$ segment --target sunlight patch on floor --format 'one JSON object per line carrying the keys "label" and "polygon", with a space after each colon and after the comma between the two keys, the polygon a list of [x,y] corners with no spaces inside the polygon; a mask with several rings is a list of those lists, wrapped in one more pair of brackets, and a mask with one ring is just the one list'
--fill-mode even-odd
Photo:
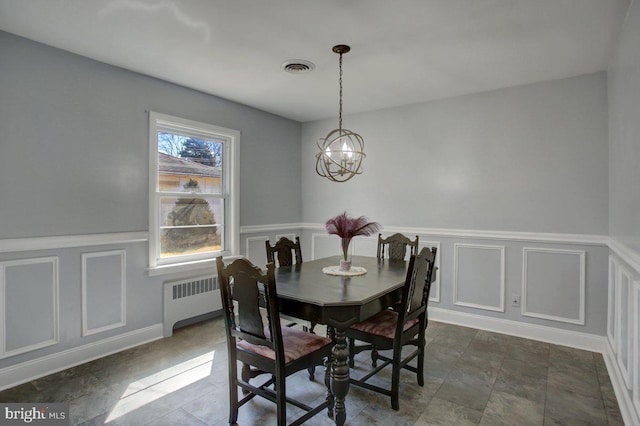
{"label": "sunlight patch on floor", "polygon": [[118,402],[111,411],[104,423],[107,423],[125,415],[167,395],[205,378],[211,374],[213,360],[215,355],[215,351],[211,351],[202,355],[165,369],[130,383]]}

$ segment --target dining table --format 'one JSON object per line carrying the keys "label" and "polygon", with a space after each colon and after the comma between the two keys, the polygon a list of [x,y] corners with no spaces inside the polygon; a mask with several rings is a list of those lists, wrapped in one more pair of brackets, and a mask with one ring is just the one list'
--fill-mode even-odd
{"label": "dining table", "polygon": [[333,415],[336,425],[344,425],[346,418],[345,400],[348,394],[350,381],[348,359],[349,352],[344,332],[352,325],[364,320],[401,301],[402,288],[405,283],[408,261],[383,259],[364,256],[353,256],[351,260],[354,267],[366,269],[366,273],[354,276],[331,275],[323,272],[323,269],[339,265],[342,256],[334,256],[304,262],[290,266],[276,268],[276,281],[280,310],[282,314],[309,321],[313,324],[322,324],[327,326],[327,335],[333,340],[332,359],[328,362],[324,380],[330,388],[329,396],[329,416]]}

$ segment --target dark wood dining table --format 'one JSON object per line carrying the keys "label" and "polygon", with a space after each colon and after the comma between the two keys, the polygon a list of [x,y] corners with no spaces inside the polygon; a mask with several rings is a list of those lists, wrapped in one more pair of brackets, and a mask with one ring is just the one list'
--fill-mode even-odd
{"label": "dark wood dining table", "polygon": [[343,425],[346,419],[345,399],[349,389],[348,349],[344,332],[350,326],[368,318],[400,301],[402,287],[405,281],[408,262],[353,255],[352,265],[366,268],[367,274],[349,277],[324,274],[323,267],[335,266],[340,263],[341,255],[310,261],[287,267],[276,268],[276,279],[278,296],[281,313],[315,323],[326,325],[328,334],[334,341],[333,357],[327,369],[326,377],[331,387],[335,405],[329,407],[329,415],[335,410],[334,418],[336,425]]}

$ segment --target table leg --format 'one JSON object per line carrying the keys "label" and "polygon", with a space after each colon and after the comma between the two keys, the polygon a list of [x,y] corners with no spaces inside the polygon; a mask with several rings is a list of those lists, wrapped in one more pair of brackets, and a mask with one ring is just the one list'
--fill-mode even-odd
{"label": "table leg", "polygon": [[344,330],[335,330],[335,344],[332,350],[334,360],[331,371],[331,387],[333,395],[335,399],[335,423],[340,426],[344,425],[346,418],[346,414],[345,399],[349,389],[349,381],[348,348],[346,342],[346,338]]}
{"label": "table leg", "polygon": [[[331,373],[332,367],[334,360],[331,354],[326,360],[325,365],[325,385],[327,388],[327,395],[326,399],[328,402],[328,409],[327,414],[329,418],[334,418],[334,396],[331,389]],[[335,331],[333,327],[327,326],[327,337],[334,341],[335,341]]]}

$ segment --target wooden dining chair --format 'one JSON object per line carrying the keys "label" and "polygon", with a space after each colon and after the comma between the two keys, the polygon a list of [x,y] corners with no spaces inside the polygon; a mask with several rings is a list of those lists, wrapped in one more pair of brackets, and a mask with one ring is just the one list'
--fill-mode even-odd
{"label": "wooden dining chair", "polygon": [[[298,371],[323,364],[323,360],[331,355],[332,341],[328,338],[288,327],[281,327],[273,262],[268,264],[266,274],[245,258],[237,259],[226,267],[220,256],[216,260],[225,318],[228,354],[230,411],[228,423],[233,424],[237,422],[239,408],[258,395],[276,403],[277,411],[277,422],[279,426],[286,424],[286,404],[291,403],[307,412],[296,420],[291,425],[299,425],[332,404],[330,389],[327,400],[315,407],[311,407],[286,395],[286,377]],[[260,384],[253,384],[249,381],[265,374],[269,377]],[[266,326],[259,302],[262,297],[266,310]],[[238,379],[237,364],[239,360],[242,364],[241,375]],[[242,399],[238,400],[238,387],[242,389],[244,395]]]}
{"label": "wooden dining chair", "polygon": [[415,255],[418,249],[419,237],[417,236],[413,241],[401,233],[396,233],[386,238],[382,238],[382,234],[378,235],[377,257],[381,259],[387,257],[392,260],[405,260],[408,246],[410,249],[410,255]]}
{"label": "wooden dining chair", "polygon": [[[303,263],[300,239],[296,235],[295,242],[286,237],[282,237],[272,246],[269,239],[265,242],[267,258],[267,262],[271,262],[276,263],[276,257],[278,266],[292,266],[295,258],[295,264],[299,264]],[[288,322],[285,326],[292,327],[297,325],[299,320],[291,317],[283,316]],[[302,327],[304,331],[314,333],[314,329],[317,324],[310,322],[309,326],[303,325]],[[312,382],[315,378],[315,367],[308,368],[309,378]]]}
{"label": "wooden dining chair", "polygon": [[281,237],[273,247],[268,239],[265,243],[267,258],[267,262],[271,262],[276,263],[276,256],[277,258],[277,266],[292,266],[295,258],[295,263],[299,264],[303,262],[299,236],[295,238],[295,242],[286,237]]}
{"label": "wooden dining chair", "polygon": [[[437,252],[437,248],[423,248],[419,254],[411,256],[403,289],[401,303],[396,311],[387,309],[362,322],[355,324],[348,329],[346,334],[350,342],[350,362],[352,366],[355,353],[352,343],[356,340],[368,343],[375,349],[382,350],[393,349],[392,358],[381,355],[376,352],[376,358],[384,362],[380,366],[376,366],[367,374],[359,379],[351,378],[349,383],[390,396],[393,410],[399,410],[399,390],[400,370],[403,368],[416,373],[419,386],[424,386],[424,360],[425,336],[427,325],[427,306],[431,284],[434,277],[434,265]],[[384,388],[366,382],[390,363],[392,367],[391,388]],[[402,358],[402,348],[408,345],[416,346],[416,349],[406,356]],[[407,364],[417,357],[417,367]]]}
{"label": "wooden dining chair", "polygon": [[[415,255],[417,251],[419,240],[418,235],[413,241],[401,233],[396,233],[386,238],[382,238],[382,234],[378,234],[377,259],[383,259],[387,257],[391,260],[405,260],[408,246],[410,249],[410,255]],[[349,349],[352,356],[349,362],[350,367],[354,367],[353,355],[367,350],[371,350],[371,364],[373,368],[377,367],[378,351],[375,344],[362,345],[356,346],[354,341],[349,341]]]}

